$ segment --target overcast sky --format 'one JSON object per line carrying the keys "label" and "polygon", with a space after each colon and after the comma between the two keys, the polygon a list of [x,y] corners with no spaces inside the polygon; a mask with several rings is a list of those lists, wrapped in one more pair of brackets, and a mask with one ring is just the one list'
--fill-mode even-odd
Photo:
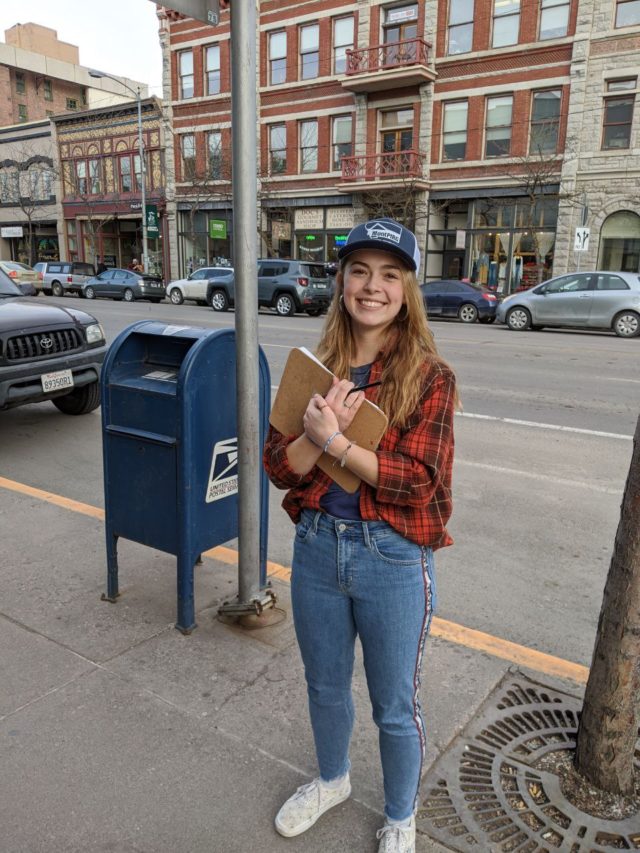
{"label": "overcast sky", "polygon": [[18,23],[34,22],[57,30],[59,40],[72,43],[79,47],[80,64],[145,83],[149,86],[151,94],[162,95],[162,70],[155,3],[145,0],[44,0],[21,0],[15,3],[10,0],[0,0],[0,40],[4,42],[4,31]]}

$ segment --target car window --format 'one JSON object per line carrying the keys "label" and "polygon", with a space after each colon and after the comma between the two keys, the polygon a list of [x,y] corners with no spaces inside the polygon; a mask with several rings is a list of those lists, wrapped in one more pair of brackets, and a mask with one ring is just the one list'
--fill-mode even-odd
{"label": "car window", "polygon": [[108,270],[99,274],[97,277],[100,281],[107,281],[112,280],[115,274],[113,270]]}
{"label": "car window", "polygon": [[121,282],[125,281],[127,273],[122,270],[114,270],[113,275],[112,282]]}
{"label": "car window", "polygon": [[72,264],[72,272],[79,275],[84,275],[93,276],[95,273],[94,268],[89,264],[77,263]]}
{"label": "car window", "polygon": [[430,295],[440,291],[441,287],[440,283],[436,282],[426,284],[422,285],[422,290],[423,294],[427,294]]}
{"label": "car window", "polygon": [[142,278],[143,277],[130,272],[125,272],[121,275],[123,275],[123,280],[129,283],[137,282],[138,278]]}
{"label": "car window", "polygon": [[50,264],[48,268],[48,272],[51,273],[59,273],[63,271],[62,269],[62,265],[60,264]]}
{"label": "car window", "polygon": [[263,262],[260,267],[259,275],[267,276],[276,276],[281,275],[287,272],[288,266],[275,262]]}
{"label": "car window", "polygon": [[544,292],[548,294],[561,293],[569,293],[588,290],[589,286],[589,276],[585,274],[574,274],[560,277],[549,282],[545,287]]}
{"label": "car window", "polygon": [[41,262],[39,262],[34,265],[33,269],[39,272],[43,271],[45,267],[45,263]]}
{"label": "car window", "polygon": [[213,278],[228,277],[231,272],[229,269],[213,269],[209,271],[209,277]]}
{"label": "car window", "polygon": [[328,274],[323,264],[300,264],[300,273],[304,276],[315,278],[326,278]]}
{"label": "car window", "polygon": [[619,276],[608,274],[599,274],[597,277],[596,286],[596,290],[604,290],[608,291],[615,290],[630,290],[629,285]]}
{"label": "car window", "polygon": [[204,279],[206,274],[206,270],[204,269],[199,269],[191,274],[190,279],[193,280],[200,280]]}

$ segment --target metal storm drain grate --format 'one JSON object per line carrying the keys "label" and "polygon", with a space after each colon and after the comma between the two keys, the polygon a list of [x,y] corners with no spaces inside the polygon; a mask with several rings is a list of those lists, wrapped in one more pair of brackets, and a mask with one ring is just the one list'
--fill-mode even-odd
{"label": "metal storm drain grate", "polygon": [[465,853],[605,853],[615,850],[640,850],[640,813],[626,819],[610,820],[592,817],[571,804],[564,796],[557,776],[536,766],[546,754],[574,748],[581,703],[579,699],[543,687],[521,676],[507,676],[492,693],[465,730],[431,768],[423,785],[426,796],[418,813],[418,827],[451,849]]}

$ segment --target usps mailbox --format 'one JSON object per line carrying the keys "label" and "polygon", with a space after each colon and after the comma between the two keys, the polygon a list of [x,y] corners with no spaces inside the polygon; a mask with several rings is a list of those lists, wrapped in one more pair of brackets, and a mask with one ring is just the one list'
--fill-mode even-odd
{"label": "usps mailbox", "polygon": [[[125,329],[110,346],[102,371],[102,415],[107,556],[107,600],[115,601],[118,596],[117,541],[123,537],[177,556],[177,628],[187,634],[195,627],[193,568],[201,552],[238,536],[238,448],[236,406],[236,347],[234,330],[214,330],[168,325],[153,321],[141,321]],[[260,586],[266,585],[268,510],[268,481],[261,473]],[[270,372],[262,349],[259,354],[261,444],[266,434],[270,404]]]}

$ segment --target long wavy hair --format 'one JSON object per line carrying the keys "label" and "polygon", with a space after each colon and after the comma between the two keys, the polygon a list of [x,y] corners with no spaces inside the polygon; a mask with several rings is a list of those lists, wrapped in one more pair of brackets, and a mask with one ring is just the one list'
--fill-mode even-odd
{"label": "long wavy hair", "polygon": [[[424,363],[449,367],[439,355],[432,333],[429,327],[421,293],[415,273],[401,264],[404,304],[390,325],[383,349],[383,359],[382,384],[378,390],[377,403],[387,415],[390,426],[406,427],[410,417],[417,407],[425,382]],[[344,306],[343,295],[344,272],[349,262],[349,257],[341,263],[336,279],[336,286],[321,338],[316,351],[318,357],[339,379],[349,378],[355,351],[350,315]],[[460,406],[456,395],[456,407]]]}

